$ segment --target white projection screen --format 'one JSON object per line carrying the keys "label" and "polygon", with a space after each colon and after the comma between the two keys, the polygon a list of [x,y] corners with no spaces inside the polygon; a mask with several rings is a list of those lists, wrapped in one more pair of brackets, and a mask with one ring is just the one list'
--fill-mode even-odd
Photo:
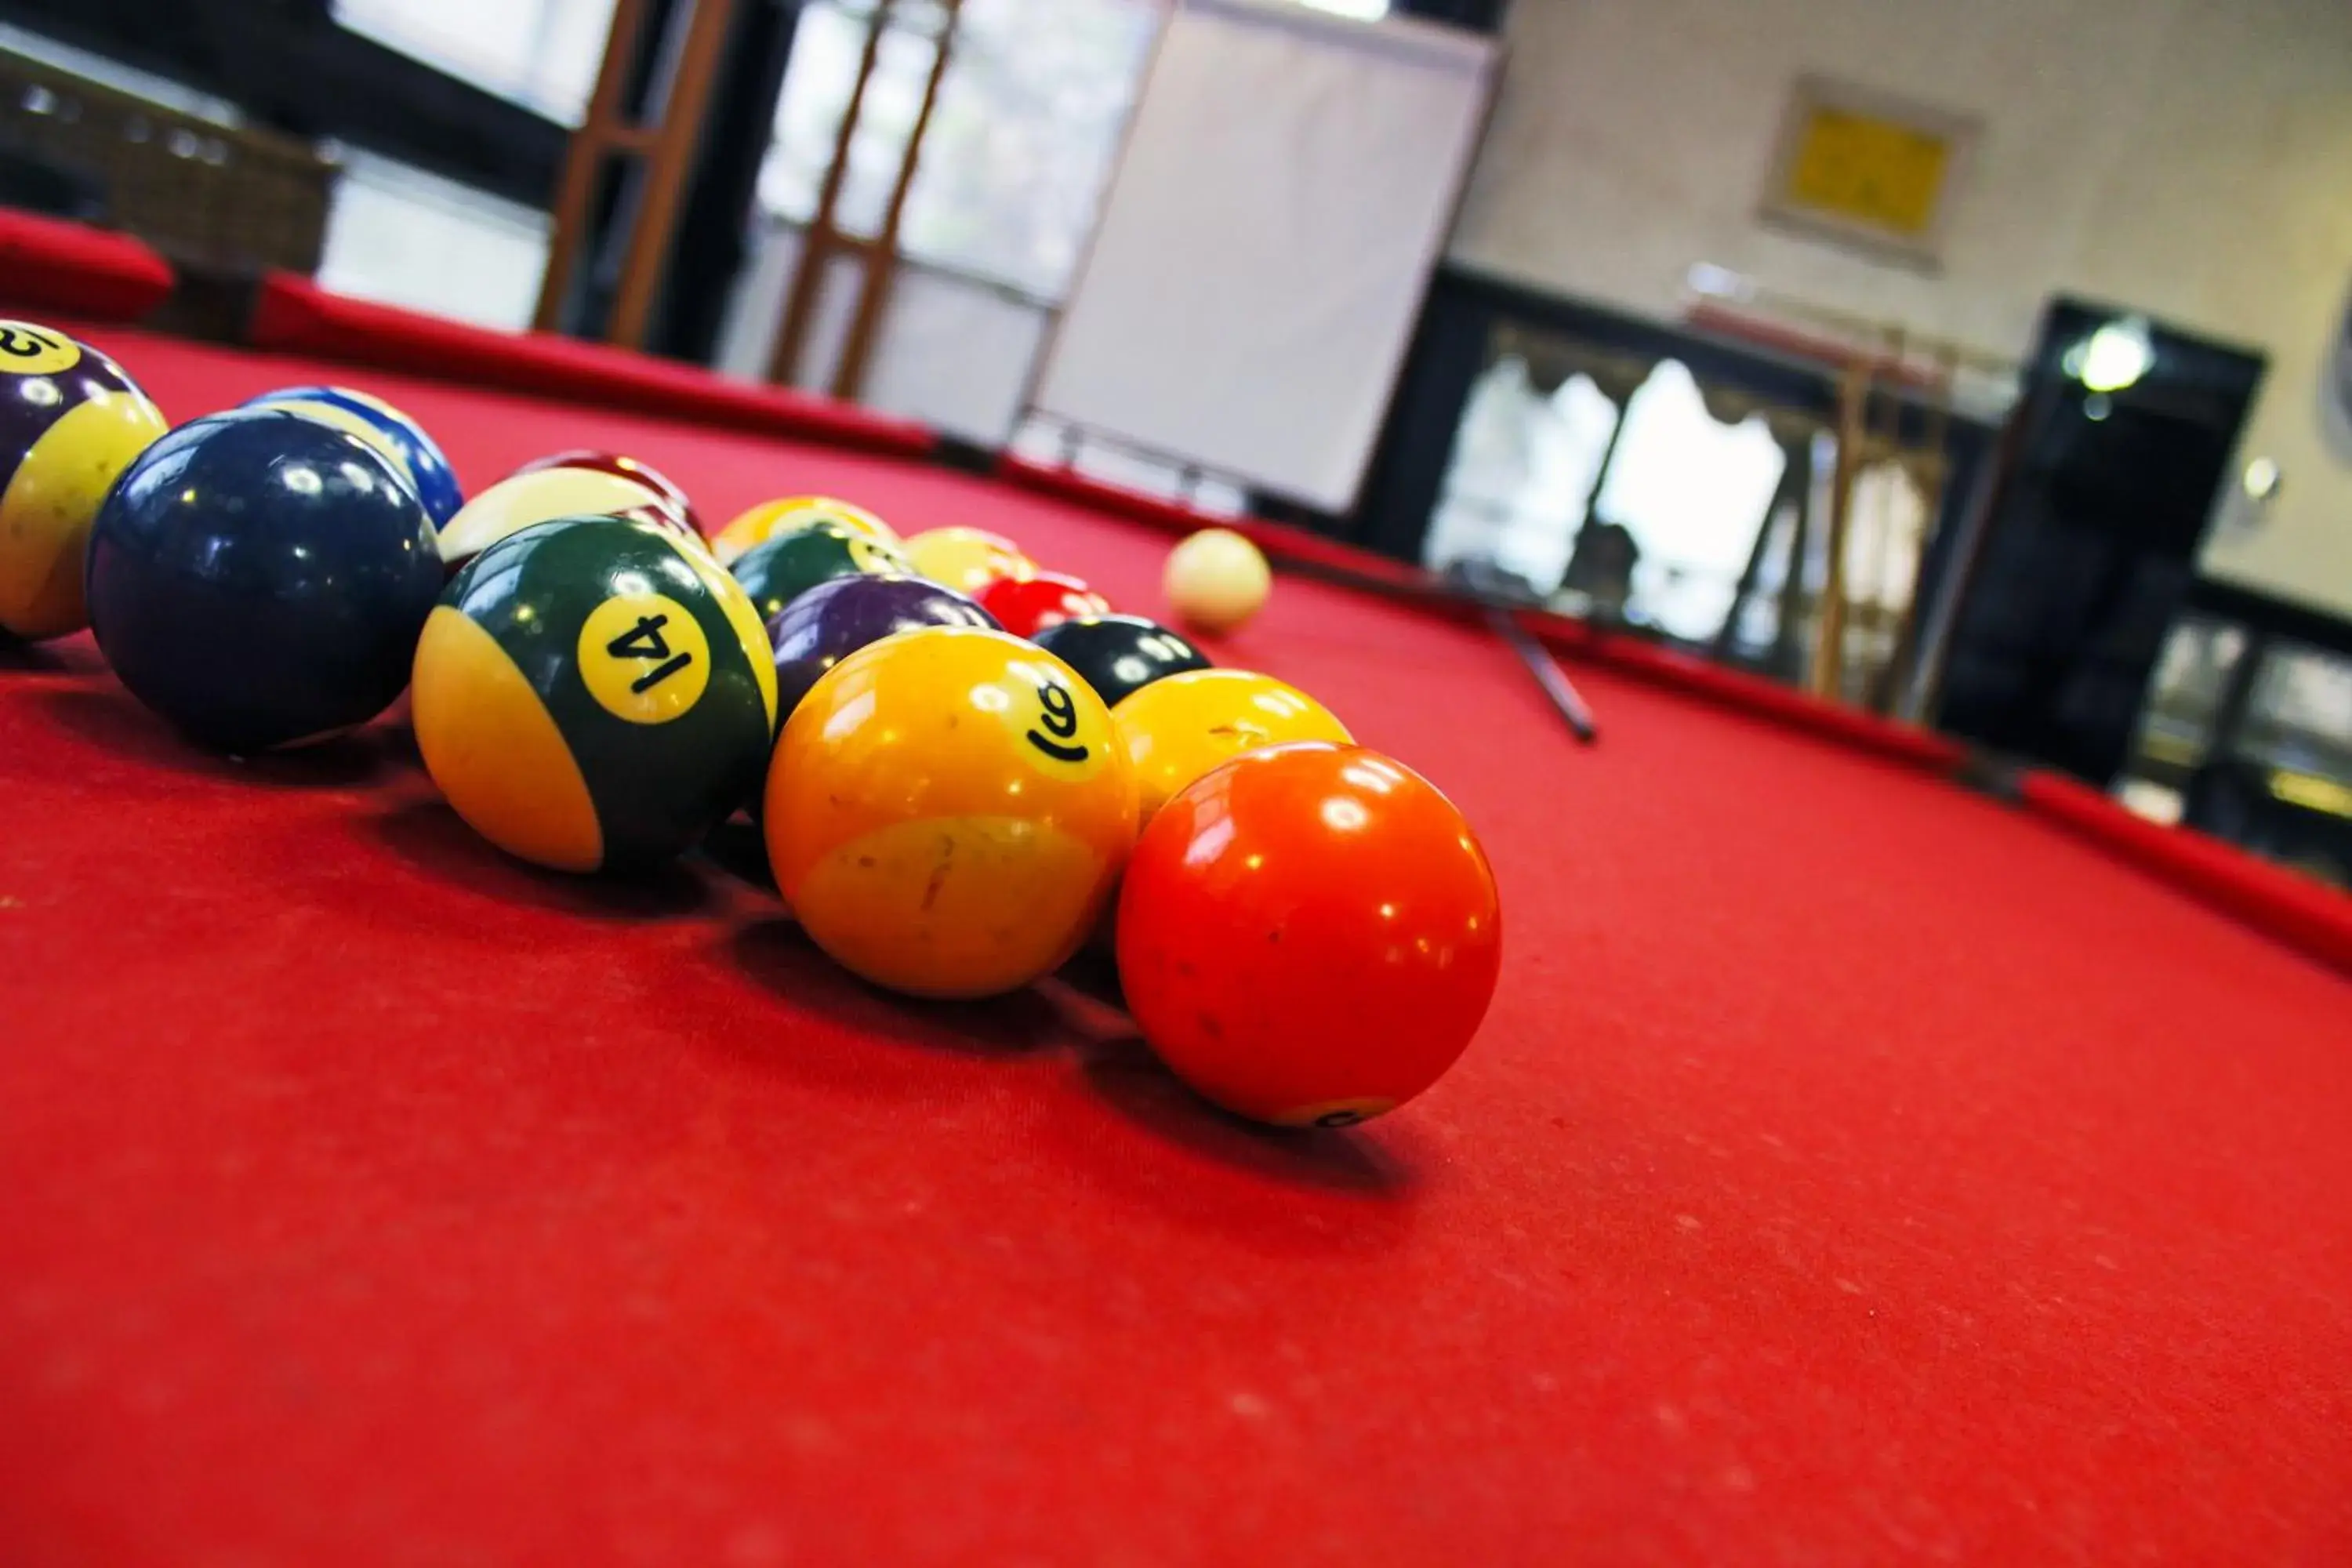
{"label": "white projection screen", "polygon": [[1037,415],[1335,513],[1352,507],[1433,265],[1445,241],[1491,97],[1498,57],[1491,40],[1408,19],[1365,23],[1316,12],[1290,0],[1188,0],[1172,14],[1156,50],[1089,253],[1047,350],[1032,404]]}

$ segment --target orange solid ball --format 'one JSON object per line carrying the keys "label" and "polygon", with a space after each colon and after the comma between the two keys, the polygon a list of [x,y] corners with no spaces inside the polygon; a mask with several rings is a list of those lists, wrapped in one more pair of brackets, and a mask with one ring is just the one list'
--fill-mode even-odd
{"label": "orange solid ball", "polygon": [[1045,650],[996,630],[941,627],[902,632],[853,653],[825,674],[794,709],[777,744],[763,798],[762,828],[779,889],[813,940],[841,964],[879,985],[928,997],[974,997],[1013,990],[1052,971],[1071,957],[1107,906],[1136,834],[1135,790],[1102,703],[1077,674]]}
{"label": "orange solid ball", "polygon": [[1426,1089],[1461,1056],[1486,1014],[1499,974],[1502,922],[1492,869],[1465,820],[1435,787],[1400,763],[1365,748],[1307,742],[1254,752],[1213,771],[1174,797],[1143,833],[1128,867],[1118,911],[1117,963],[1130,1012],[1153,1051],[1202,1097],[1247,1118],[1288,1126],[1345,1126],[1387,1111]]}

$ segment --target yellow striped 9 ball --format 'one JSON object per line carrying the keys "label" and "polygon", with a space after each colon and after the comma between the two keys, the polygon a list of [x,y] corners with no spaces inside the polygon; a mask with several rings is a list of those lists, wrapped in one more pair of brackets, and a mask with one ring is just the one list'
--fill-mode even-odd
{"label": "yellow striped 9 ball", "polygon": [[82,573],[90,524],[115,479],[168,427],[158,409],[110,357],[57,330],[20,321],[0,321],[0,630],[26,640],[61,637],[88,624]]}
{"label": "yellow striped 9 ball", "polygon": [[994,629],[936,627],[898,633],[848,656],[816,682],[786,721],[768,778],[761,825],[780,890],[814,941],[843,965],[877,984],[920,995],[967,998],[1011,991],[1053,971],[1073,954],[1106,906],[1136,836],[1135,791],[1102,702],[1072,669],[1034,646]]}

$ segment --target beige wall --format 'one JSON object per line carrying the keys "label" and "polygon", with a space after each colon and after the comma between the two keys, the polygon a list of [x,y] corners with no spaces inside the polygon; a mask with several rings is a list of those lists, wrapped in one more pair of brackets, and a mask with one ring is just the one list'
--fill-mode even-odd
{"label": "beige wall", "polygon": [[[1679,313],[1685,271],[1698,260],[1722,264],[1785,291],[2011,353],[2025,348],[2042,300],[2059,289],[2142,308],[2167,321],[2267,350],[2272,368],[2242,454],[2274,458],[2286,480],[2259,527],[2219,529],[2205,564],[2213,574],[2352,615],[2352,434],[2322,401],[2326,349],[2352,283],[2352,0],[1515,0],[1504,94],[1452,251],[1456,258],[1529,282],[1661,317]],[[1790,82],[1811,70],[1982,118],[1986,129],[1955,207],[1942,270],[1913,271],[1759,226],[1753,216]]]}

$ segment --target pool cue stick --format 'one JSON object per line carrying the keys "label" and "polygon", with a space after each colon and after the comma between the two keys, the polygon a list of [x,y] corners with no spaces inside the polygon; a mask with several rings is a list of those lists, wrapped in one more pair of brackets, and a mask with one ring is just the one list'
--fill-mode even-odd
{"label": "pool cue stick", "polygon": [[1269,560],[1275,569],[1401,601],[1472,605],[1483,611],[1490,627],[1517,652],[1578,742],[1589,745],[1598,741],[1597,726],[1589,705],[1549,652],[1514,619],[1517,609],[1529,606],[1467,585],[1444,581],[1433,574],[1401,581],[1328,563],[1294,559]]}
{"label": "pool cue stick", "polygon": [[1485,613],[1490,628],[1515,651],[1579,742],[1590,746],[1598,740],[1597,728],[1588,706],[1551,655],[1517,620],[1508,609],[1489,605]]}

